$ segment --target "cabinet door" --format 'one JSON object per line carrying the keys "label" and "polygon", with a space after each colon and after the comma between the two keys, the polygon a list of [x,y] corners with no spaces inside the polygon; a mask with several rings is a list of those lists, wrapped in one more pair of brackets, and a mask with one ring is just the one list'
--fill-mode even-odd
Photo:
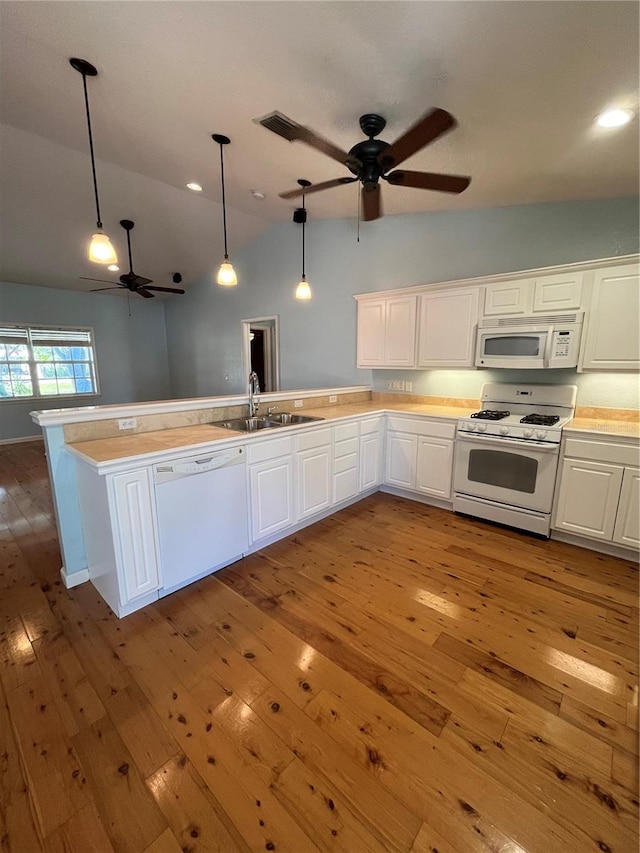
{"label": "cabinet door", "polygon": [[381,481],[381,439],[377,432],[362,435],[360,441],[360,462],[359,491],[365,491],[377,487]]}
{"label": "cabinet door", "polygon": [[568,310],[575,310],[581,308],[583,273],[572,273],[544,276],[535,280],[533,312],[555,313]]}
{"label": "cabinet door", "polygon": [[640,314],[640,281],[638,264],[595,271],[586,333],[583,348],[582,369],[601,370],[640,370],[640,336],[638,318]]}
{"label": "cabinet door", "polygon": [[254,542],[279,530],[285,529],[294,523],[292,487],[293,480],[292,461],[291,457],[286,457],[249,466],[251,506],[252,536]]}
{"label": "cabinet door", "polygon": [[528,279],[490,284],[485,287],[484,315],[526,315],[532,311],[533,301],[534,280]]}
{"label": "cabinet door", "polygon": [[446,500],[451,498],[452,467],[453,461],[453,442],[449,440],[420,436],[418,440],[416,476],[416,489],[427,494]]}
{"label": "cabinet door", "polygon": [[575,534],[608,541],[612,540],[624,468],[617,465],[572,459],[565,459],[562,468],[555,527]]}
{"label": "cabinet door", "polygon": [[357,495],[359,490],[358,465],[357,463],[358,457],[355,453],[350,456],[346,456],[334,462],[333,489],[333,503],[338,504]]}
{"label": "cabinet door", "polygon": [[640,548],[640,469],[625,468],[613,537],[613,541],[627,547]]}
{"label": "cabinet door", "polygon": [[116,556],[121,581],[120,598],[123,605],[140,596],[151,592],[160,587],[157,547],[155,506],[152,489],[151,471],[147,468],[114,475],[111,481],[110,497],[114,522],[113,532]]}
{"label": "cabinet door", "polygon": [[384,365],[390,367],[415,367],[416,310],[417,302],[417,296],[390,298],[386,300],[385,339],[385,346]]}
{"label": "cabinet door", "polygon": [[385,300],[363,301],[358,303],[357,312],[357,367],[376,366],[382,366],[384,362],[385,316]]}
{"label": "cabinet door", "polygon": [[415,489],[416,459],[417,436],[393,432],[387,433],[385,483],[408,489]]}
{"label": "cabinet door", "polygon": [[479,288],[445,293],[424,294],[420,298],[420,313],[418,339],[418,367],[458,367],[473,366],[475,359],[475,337],[478,315]]}
{"label": "cabinet door", "polygon": [[331,451],[330,446],[323,446],[296,453],[296,476],[298,500],[297,505],[297,519],[303,519],[313,515],[329,507],[331,503]]}

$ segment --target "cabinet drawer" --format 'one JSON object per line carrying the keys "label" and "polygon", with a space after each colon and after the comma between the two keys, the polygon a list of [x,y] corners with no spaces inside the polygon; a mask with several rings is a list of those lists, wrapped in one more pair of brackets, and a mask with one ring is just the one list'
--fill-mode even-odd
{"label": "cabinet drawer", "polygon": [[564,458],[572,458],[615,463],[622,465],[640,466],[640,448],[632,445],[625,445],[606,442],[593,441],[582,439],[566,438]]}
{"label": "cabinet drawer", "polygon": [[358,438],[358,424],[356,423],[339,424],[333,428],[334,442],[341,442],[350,439]]}
{"label": "cabinet drawer", "polygon": [[357,468],[358,453],[354,451],[354,453],[335,458],[333,464],[333,469],[334,475],[348,470]]}
{"label": "cabinet drawer", "polygon": [[305,432],[295,437],[297,451],[301,451],[331,444],[331,428],[322,429]]}
{"label": "cabinet drawer", "polygon": [[378,432],[380,428],[382,417],[375,417],[360,422],[360,436]]}
{"label": "cabinet drawer", "polygon": [[292,437],[283,437],[278,439],[274,439],[254,444],[248,442],[247,451],[248,463],[257,463],[291,454],[293,450],[293,442]]}
{"label": "cabinet drawer", "polygon": [[454,438],[456,429],[456,425],[452,423],[440,422],[407,418],[396,416],[389,416],[388,423],[388,429],[395,431],[408,433],[414,435],[421,435],[442,438]]}
{"label": "cabinet drawer", "polygon": [[351,438],[346,440],[337,442],[334,445],[334,457],[340,457],[352,454],[357,452],[358,444],[358,438]]}

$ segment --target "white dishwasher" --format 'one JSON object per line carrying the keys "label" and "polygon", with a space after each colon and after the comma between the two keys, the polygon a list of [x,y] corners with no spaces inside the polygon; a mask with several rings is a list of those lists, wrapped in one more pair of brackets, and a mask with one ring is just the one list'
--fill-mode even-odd
{"label": "white dishwasher", "polygon": [[248,512],[244,448],[233,448],[195,457],[184,457],[154,466],[154,473],[162,579],[161,597],[241,558],[248,551]]}

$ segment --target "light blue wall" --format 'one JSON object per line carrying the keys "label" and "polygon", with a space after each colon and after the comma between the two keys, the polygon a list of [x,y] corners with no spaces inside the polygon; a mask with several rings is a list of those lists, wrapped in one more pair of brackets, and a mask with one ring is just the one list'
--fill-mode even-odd
{"label": "light blue wall", "polygon": [[[276,225],[233,258],[240,284],[237,288],[221,290],[210,276],[191,284],[184,299],[167,302],[166,313],[172,393],[176,397],[241,393],[246,383],[242,373],[240,321],[274,313],[280,316],[282,390],[373,383],[378,390],[386,390],[387,373],[355,368],[356,308],[353,294],[636,253],[639,245],[638,199],[625,198],[393,216],[361,225],[359,244],[356,240],[356,219],[314,221],[312,200],[307,231],[307,276],[314,290],[310,303],[299,303],[292,297],[301,271],[301,227],[291,223]],[[411,372],[422,392],[476,397],[469,391],[488,377],[472,370],[456,387],[450,371]],[[551,370],[528,381],[551,381]],[[630,396],[627,384],[621,398]],[[411,378],[404,371],[397,378]]]}
{"label": "light blue wall", "polygon": [[168,364],[164,304],[161,300],[154,301],[131,297],[131,317],[129,317],[126,297],[108,294],[95,294],[10,283],[0,283],[0,322],[92,327],[94,331],[101,394],[97,397],[56,401],[0,402],[0,440],[41,434],[40,428],[30,420],[29,412],[35,409],[97,405],[171,398]]}

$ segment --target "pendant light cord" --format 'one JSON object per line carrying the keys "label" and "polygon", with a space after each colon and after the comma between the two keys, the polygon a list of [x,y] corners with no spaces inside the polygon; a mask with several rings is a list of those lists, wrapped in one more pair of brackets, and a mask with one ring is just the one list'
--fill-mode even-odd
{"label": "pendant light cord", "polygon": [[92,172],[94,189],[96,206],[97,220],[97,227],[101,230],[103,226],[101,220],[99,201],[94,152],[91,121],[90,114],[86,74],[82,73],[88,132],[90,149]]}
{"label": "pendant light cord", "polygon": [[223,146],[221,142],[220,145],[221,175],[222,189],[223,219],[224,247],[224,257],[225,261],[228,261],[227,234],[226,211],[225,184],[224,173]]}
{"label": "pendant light cord", "polygon": [[302,203],[303,209],[305,213],[303,217],[302,228],[302,280],[306,280],[305,277],[305,233],[306,217],[305,198],[304,189],[303,187],[302,199]]}

